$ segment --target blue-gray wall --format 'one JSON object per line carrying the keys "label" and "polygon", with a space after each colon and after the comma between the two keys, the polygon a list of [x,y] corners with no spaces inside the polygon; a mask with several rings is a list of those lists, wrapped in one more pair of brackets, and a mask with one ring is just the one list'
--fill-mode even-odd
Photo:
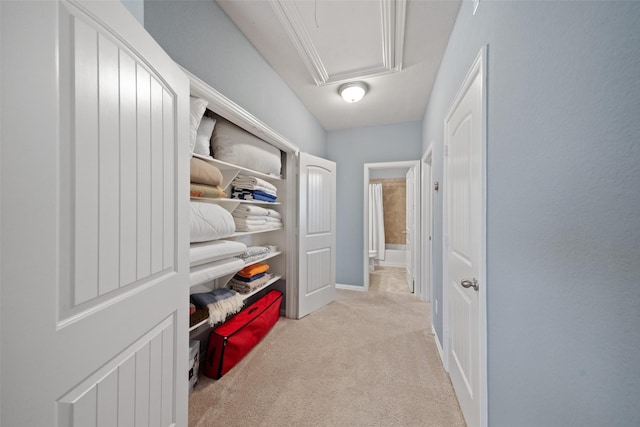
{"label": "blue-gray wall", "polygon": [[421,156],[422,126],[421,122],[409,122],[399,124],[356,128],[345,130],[327,132],[327,158],[337,163],[337,216],[336,281],[340,284],[363,286],[364,222],[363,214],[364,204],[364,163],[419,160]]}
{"label": "blue-gray wall", "polygon": [[[463,3],[438,75],[424,120],[423,149],[434,140],[434,179],[442,180],[443,120],[461,82],[481,47],[488,44],[488,107],[487,222],[488,397],[490,425],[495,427],[584,426],[640,426],[640,2],[502,2],[482,1],[475,17],[468,2]],[[442,205],[441,194],[437,194],[434,206],[434,296],[442,299],[441,241]],[[442,309],[434,321],[438,334],[442,338]]]}
{"label": "blue-gray wall", "polygon": [[305,152],[324,157],[326,136],[325,131],[302,103],[228,17],[215,1],[155,0],[145,0],[144,5],[144,23],[147,30],[176,62],[242,107],[293,143]]}
{"label": "blue-gray wall", "polygon": [[140,23],[140,24],[144,25],[144,0],[120,0],[123,4]]}

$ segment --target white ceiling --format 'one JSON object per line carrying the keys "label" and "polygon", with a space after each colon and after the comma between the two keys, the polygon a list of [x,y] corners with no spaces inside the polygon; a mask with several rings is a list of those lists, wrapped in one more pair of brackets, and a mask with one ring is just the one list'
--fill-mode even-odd
{"label": "white ceiling", "polygon": [[[217,0],[217,2],[317,119],[326,130],[332,130],[421,120],[460,5],[460,0]],[[338,87],[343,83],[357,80],[367,82],[369,91],[363,100],[354,104],[345,103],[338,94]]]}

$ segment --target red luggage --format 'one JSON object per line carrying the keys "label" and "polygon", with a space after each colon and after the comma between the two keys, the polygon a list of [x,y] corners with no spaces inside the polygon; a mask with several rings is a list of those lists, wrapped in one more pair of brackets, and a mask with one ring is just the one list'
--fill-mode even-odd
{"label": "red luggage", "polygon": [[258,300],[241,311],[231,319],[214,329],[210,335],[204,370],[205,375],[218,380],[240,361],[269,331],[279,319],[281,302],[283,296],[281,292],[276,290],[271,290]]}

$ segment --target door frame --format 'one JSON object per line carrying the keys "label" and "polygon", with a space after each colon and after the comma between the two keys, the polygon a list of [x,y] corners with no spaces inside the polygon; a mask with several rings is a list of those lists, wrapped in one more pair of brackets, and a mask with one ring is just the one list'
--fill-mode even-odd
{"label": "door frame", "polygon": [[[420,295],[421,299],[425,301],[433,301],[433,240],[432,236],[433,232],[433,191],[432,187],[433,183],[433,140],[427,148],[421,160],[421,212],[420,223],[421,235],[419,239],[421,243],[421,285],[422,291]],[[432,325],[434,314],[432,309]]]}
{"label": "door frame", "polygon": [[[482,134],[481,149],[482,153],[481,170],[482,179],[481,240],[481,255],[479,280],[478,311],[480,334],[478,341],[479,345],[479,362],[480,370],[479,375],[480,425],[484,427],[488,425],[488,407],[487,400],[488,396],[487,381],[487,311],[486,307],[487,295],[486,255],[487,229],[487,179],[486,174],[487,168],[487,47],[485,44],[479,51],[463,82],[460,86],[443,121],[443,130],[446,129],[446,121],[454,107],[461,99],[478,73],[482,84],[481,93],[481,114]],[[449,360],[451,348],[450,342],[451,338],[449,320],[450,306],[448,287],[449,279],[447,251],[449,240],[448,230],[449,222],[448,195],[446,178],[448,173],[446,152],[447,148],[447,136],[445,131],[443,146],[443,193],[443,243],[442,247],[443,287],[443,344],[444,358],[443,363],[446,371],[449,372]]]}
{"label": "door frame", "polygon": [[[412,160],[408,161],[383,162],[375,163],[364,163],[364,174],[363,193],[364,197],[363,210],[363,221],[364,225],[363,232],[363,274],[364,292],[369,290],[369,255],[368,251],[369,229],[369,221],[368,217],[369,203],[369,195],[368,188],[371,170],[399,168],[415,168],[416,176],[420,175],[420,160]],[[420,269],[414,269],[415,279],[414,294],[421,296],[422,294],[421,274]],[[420,221],[418,221],[414,235],[418,236],[418,240],[414,246],[417,252],[417,259],[421,259],[420,249],[421,247],[420,238]],[[414,215],[421,215],[420,206],[420,199],[414,203],[415,209]],[[418,187],[422,186],[419,180],[415,180]],[[421,187],[417,190],[418,195],[421,195]],[[419,219],[419,216],[414,217]]]}

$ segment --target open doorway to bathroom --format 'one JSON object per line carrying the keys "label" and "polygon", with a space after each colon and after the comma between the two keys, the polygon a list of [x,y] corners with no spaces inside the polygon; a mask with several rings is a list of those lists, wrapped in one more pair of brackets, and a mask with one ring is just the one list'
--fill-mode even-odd
{"label": "open doorway to bathroom", "polygon": [[368,163],[364,165],[364,225],[364,250],[363,259],[365,290],[373,289],[400,292],[415,292],[421,294],[420,269],[419,265],[421,245],[419,241],[420,231],[420,161],[404,161],[402,162]]}

